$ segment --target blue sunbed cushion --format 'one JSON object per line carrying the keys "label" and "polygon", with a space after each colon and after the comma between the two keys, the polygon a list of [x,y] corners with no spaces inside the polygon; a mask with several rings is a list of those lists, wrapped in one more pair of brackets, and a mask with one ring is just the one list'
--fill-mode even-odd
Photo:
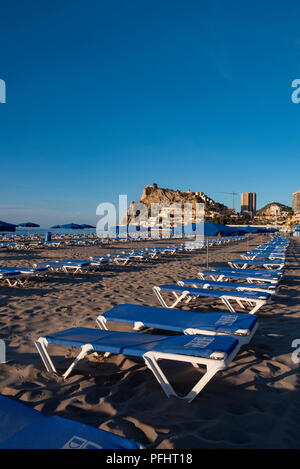
{"label": "blue sunbed cushion", "polygon": [[0,273],[7,274],[13,273],[17,273],[20,274],[20,270],[16,268],[8,267],[0,267]]}
{"label": "blue sunbed cushion", "polygon": [[61,268],[64,267],[80,267],[90,265],[91,261],[73,260],[66,260],[61,260],[55,261],[43,262],[38,264],[34,264],[34,268],[49,267]]}
{"label": "blue sunbed cushion", "polygon": [[0,273],[5,272],[13,273],[15,272],[22,273],[39,272],[43,272],[48,270],[48,267],[44,266],[45,267],[33,267],[29,268],[19,267],[12,268],[14,267],[6,267],[2,269],[1,267],[0,269]]}
{"label": "blue sunbed cushion", "polygon": [[239,269],[235,269],[239,272],[229,271],[223,271],[204,270],[198,273],[208,276],[218,276],[222,275],[226,278],[239,279],[243,280],[242,279],[246,280],[249,278],[256,279],[257,281],[261,281],[272,280],[277,282],[278,284],[279,278],[279,277],[267,276],[264,274],[260,275],[260,276],[256,275],[252,275],[248,273],[244,274],[240,272],[239,271]]}
{"label": "blue sunbed cushion", "polygon": [[0,395],[0,449],[98,449],[137,449],[141,447],[135,441],[127,439],[109,432],[74,421],[59,417],[46,415],[29,407],[4,396]]}
{"label": "blue sunbed cushion", "polygon": [[[146,334],[130,332],[123,332],[100,330],[79,327],[69,329],[45,336],[49,344],[77,347],[81,347],[86,344],[91,344],[95,352],[107,352],[132,356],[141,356],[150,351],[159,351],[165,353],[173,353],[196,356],[207,358],[214,351],[224,352],[230,354],[238,344],[237,340],[231,337],[225,336],[207,336],[203,335],[191,336],[184,335],[171,337],[158,335]],[[199,338],[199,340],[192,342],[193,337]]]}
{"label": "blue sunbed cushion", "polygon": [[64,265],[64,263],[60,261],[48,261],[44,262],[43,262],[36,264],[34,264],[34,268],[41,268],[46,267],[46,268],[50,267],[54,267],[58,268],[59,267],[63,267]]}
{"label": "blue sunbed cushion", "polygon": [[21,272],[39,272],[46,271],[49,269],[45,266],[41,267],[34,267],[30,268],[18,267],[0,267],[0,273],[5,272],[13,273],[16,272],[20,273]]}
{"label": "blue sunbed cushion", "polygon": [[183,293],[184,291],[188,291],[190,295],[195,296],[200,296],[220,298],[224,296],[232,296],[242,298],[246,297],[252,299],[269,299],[271,295],[267,292],[237,291],[234,292],[230,291],[223,291],[225,290],[220,291],[211,289],[189,288],[185,286],[173,285],[160,285],[159,289],[174,292],[172,291]]}
{"label": "blue sunbed cushion", "polygon": [[240,329],[251,331],[257,322],[257,316],[244,313],[219,313],[215,312],[203,313],[197,313],[173,309],[171,311],[165,308],[147,306],[132,304],[120,304],[103,314],[107,321],[119,322],[132,324],[138,321],[142,322],[147,327],[169,330],[183,333],[186,329],[193,328],[210,331],[229,333],[233,334]]}
{"label": "blue sunbed cushion", "polygon": [[154,351],[166,353],[182,354],[194,356],[199,356],[208,359],[213,352],[222,352],[230,355],[237,346],[239,341],[229,336],[211,336],[198,334],[200,335],[185,335],[169,337],[163,343],[159,343]]}
{"label": "blue sunbed cushion", "polygon": [[269,269],[253,270],[255,269],[237,269],[226,267],[228,268],[219,267],[215,267],[217,268],[210,269],[215,272],[234,273],[240,273],[245,275],[246,277],[246,274],[251,274],[248,276],[255,276],[253,275],[260,276],[265,276],[273,278],[276,277],[280,277],[284,274],[284,270],[282,269],[279,271],[272,271]]}
{"label": "blue sunbed cushion", "polygon": [[261,265],[267,265],[265,264],[276,265],[284,263],[282,261],[272,260],[266,260],[268,261],[260,260],[246,260],[236,259],[230,262],[237,264]]}
{"label": "blue sunbed cushion", "polygon": [[242,288],[244,287],[254,289],[252,290],[272,287],[272,284],[267,286],[263,283],[238,283],[230,282],[214,281],[210,280],[190,279],[184,279],[180,281],[188,285],[192,284],[199,285],[208,285],[212,287],[216,287],[235,290],[238,288]]}

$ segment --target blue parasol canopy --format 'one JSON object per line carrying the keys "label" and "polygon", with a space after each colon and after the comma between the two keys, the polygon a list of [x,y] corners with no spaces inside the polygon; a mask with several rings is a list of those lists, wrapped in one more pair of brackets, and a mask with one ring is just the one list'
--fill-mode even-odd
{"label": "blue parasol canopy", "polygon": [[82,226],[78,224],[72,223],[69,224],[61,225],[61,228],[66,229],[82,229]]}
{"label": "blue parasol canopy", "polygon": [[17,226],[22,227],[40,227],[40,225],[32,222],[24,222],[22,223],[21,223]]}
{"label": "blue parasol canopy", "polygon": [[0,222],[0,231],[5,232],[15,232],[16,226],[18,225],[8,223],[1,221]]}

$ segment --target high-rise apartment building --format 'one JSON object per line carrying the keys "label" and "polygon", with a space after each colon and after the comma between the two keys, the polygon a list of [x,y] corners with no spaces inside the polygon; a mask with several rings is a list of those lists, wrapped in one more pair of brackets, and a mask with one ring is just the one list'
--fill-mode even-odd
{"label": "high-rise apartment building", "polygon": [[300,213],[300,189],[292,194],[292,207],[293,211],[295,214]]}
{"label": "high-rise apartment building", "polygon": [[256,212],[256,193],[252,192],[241,193],[241,213],[246,212],[253,216]]}

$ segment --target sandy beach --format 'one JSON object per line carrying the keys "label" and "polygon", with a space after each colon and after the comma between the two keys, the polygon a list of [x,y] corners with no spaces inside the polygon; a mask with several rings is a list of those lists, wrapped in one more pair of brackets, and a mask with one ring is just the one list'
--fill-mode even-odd
{"label": "sandy beach", "polygon": [[[300,312],[298,307],[300,292],[300,240],[293,238],[288,249],[284,276],[279,293],[258,312],[259,327],[250,344],[243,347],[229,368],[215,377],[191,404],[174,398],[167,398],[152,374],[142,360],[125,357],[121,355],[96,358],[91,356],[81,362],[66,381],[47,373],[33,342],[42,335],[75,326],[96,327],[96,316],[121,303],[131,303],[159,306],[152,289],[157,284],[174,283],[183,278],[196,277],[198,271],[206,266],[206,251],[182,252],[145,262],[122,266],[112,265],[98,272],[71,275],[52,273],[43,279],[32,280],[23,287],[0,286],[0,337],[6,341],[8,363],[0,365],[0,392],[45,413],[77,420],[140,442],[147,448],[299,448],[300,403],[300,366],[292,362],[292,340],[300,338]],[[87,259],[91,256],[119,252],[131,248],[170,244],[170,240],[112,243],[107,246],[76,247],[0,253],[0,266],[30,266],[36,262],[64,258]],[[242,252],[271,238],[264,235],[252,235],[248,241],[211,248],[209,254],[209,266],[226,266],[228,260],[238,258]],[[187,382],[193,383],[197,370],[189,365],[167,365],[167,372],[178,391]],[[58,368],[63,367],[70,356],[75,356],[74,351],[58,349],[54,354]],[[210,300],[202,300],[200,311],[225,311],[221,303]],[[130,331],[130,327],[115,324],[114,329]]]}

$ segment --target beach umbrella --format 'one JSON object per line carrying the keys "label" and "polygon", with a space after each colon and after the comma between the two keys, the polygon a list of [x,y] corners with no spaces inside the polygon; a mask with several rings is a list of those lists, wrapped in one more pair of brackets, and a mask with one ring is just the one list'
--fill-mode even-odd
{"label": "beach umbrella", "polygon": [[82,226],[78,224],[72,223],[69,224],[61,225],[61,228],[66,229],[82,229]]}
{"label": "beach umbrella", "polygon": [[0,231],[5,232],[15,232],[16,226],[18,225],[8,223],[1,221],[0,222]]}
{"label": "beach umbrella", "polygon": [[[239,228],[234,228],[221,224],[208,221],[206,221],[199,223],[193,223],[189,225],[184,226],[184,234],[197,234],[202,235],[205,237],[214,237],[219,235],[222,236],[227,236],[239,234],[244,234],[244,231],[239,230]],[[207,268],[209,263],[208,256],[209,248],[208,244],[208,240],[206,238],[206,262]]]}
{"label": "beach umbrella", "polygon": [[184,226],[184,233],[186,234],[190,234],[197,233],[202,234],[205,236],[216,236],[220,234],[221,236],[225,236],[230,235],[235,233],[239,230],[238,229],[232,228],[221,224],[208,221],[203,222],[199,223],[194,223]]}
{"label": "beach umbrella", "polygon": [[244,226],[246,227],[241,227],[238,229],[242,232],[247,233],[258,233],[259,231],[260,230],[256,227],[250,226]]}
{"label": "beach umbrella", "polygon": [[22,223],[21,223],[17,226],[22,227],[40,227],[40,225],[38,224],[36,224],[32,222],[24,222]]}

